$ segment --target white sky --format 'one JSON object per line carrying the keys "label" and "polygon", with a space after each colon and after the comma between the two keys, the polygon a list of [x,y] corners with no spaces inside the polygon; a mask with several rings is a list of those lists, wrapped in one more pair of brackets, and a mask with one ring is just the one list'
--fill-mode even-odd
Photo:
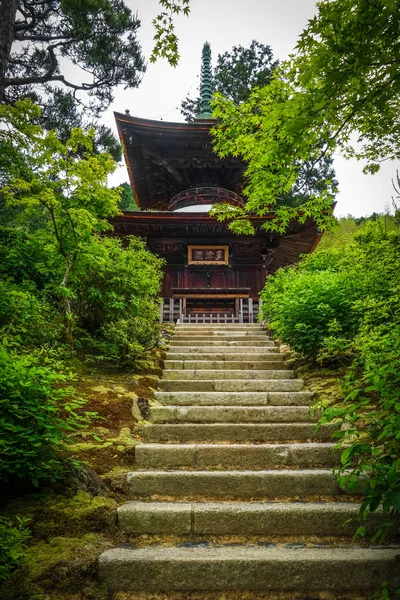
{"label": "white sky", "polygon": [[[214,64],[218,54],[231,49],[235,45],[248,46],[252,39],[271,46],[275,58],[283,60],[291,53],[303,28],[316,11],[316,3],[312,0],[191,0],[191,12],[188,18],[182,16],[176,19],[176,31],[180,41],[180,61],[177,68],[173,68],[165,61],[159,61],[154,65],[149,63],[141,85],[136,89],[130,90],[116,89],[114,103],[103,117],[103,122],[113,128],[116,133],[113,111],[122,112],[129,108],[131,115],[143,118],[171,121],[183,121],[178,106],[190,91],[195,98],[199,79],[201,52],[204,41],[210,41]],[[377,175],[363,175],[362,164],[354,160],[347,161],[338,156],[334,163],[340,191],[337,197],[336,215],[368,216],[373,212],[383,212],[391,203],[391,197],[394,193],[391,183],[399,164],[386,162]],[[154,33],[151,21],[159,11],[158,0],[125,0],[143,23],[137,33],[146,58],[150,56],[153,44],[152,39]],[[123,164],[113,176],[110,183],[115,184],[128,180],[126,168]]]}

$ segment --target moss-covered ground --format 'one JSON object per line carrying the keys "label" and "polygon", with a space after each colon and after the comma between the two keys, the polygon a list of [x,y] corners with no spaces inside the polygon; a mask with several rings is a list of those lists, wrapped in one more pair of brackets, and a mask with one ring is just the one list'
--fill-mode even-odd
{"label": "moss-covered ground", "polygon": [[162,367],[165,352],[159,349],[151,352],[140,362],[140,370],[122,371],[109,365],[71,365],[77,373],[75,385],[77,394],[87,400],[84,410],[97,413],[89,427],[74,435],[65,449],[65,455],[77,459],[82,465],[57,486],[23,493],[8,493],[8,500],[1,505],[1,515],[13,519],[18,516],[27,517],[31,535],[27,545],[24,563],[12,575],[11,579],[0,585],[0,600],[108,600],[107,590],[97,581],[97,561],[100,553],[121,541],[116,526],[116,507],[124,501],[123,474],[133,466],[135,446],[138,442],[141,427],[148,417],[149,407],[155,402],[153,396]]}

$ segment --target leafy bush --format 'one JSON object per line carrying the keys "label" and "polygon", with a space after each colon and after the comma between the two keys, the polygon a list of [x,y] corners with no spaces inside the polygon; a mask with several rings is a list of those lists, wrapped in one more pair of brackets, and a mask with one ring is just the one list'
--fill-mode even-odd
{"label": "leafy bush", "polygon": [[46,132],[36,123],[41,111],[27,99],[13,105],[0,107],[0,158],[4,158],[0,194],[0,338],[3,342],[0,353],[0,481],[13,483],[19,481],[37,486],[45,482],[53,482],[63,476],[68,465],[63,456],[69,434],[88,423],[90,415],[77,410],[84,404],[65,386],[70,374],[62,370],[54,357],[70,358],[76,351],[118,361],[125,365],[134,363],[138,355],[155,344],[158,337],[158,296],[162,275],[162,261],[147,251],[144,242],[133,238],[125,243],[115,238],[105,237],[103,233],[113,230],[108,220],[118,213],[121,188],[108,188],[107,177],[116,167],[109,154],[94,152],[93,133],[74,129],[69,139],[61,141],[54,132]]}
{"label": "leafy bush", "polygon": [[41,346],[79,351],[131,363],[136,355],[155,344],[158,334],[158,297],[162,276],[162,261],[147,250],[143,241],[133,238],[122,241],[116,238],[103,236],[105,232],[113,230],[108,219],[118,214],[122,191],[127,195],[127,184],[122,188],[108,188],[106,177],[115,170],[115,163],[109,154],[96,152],[93,143],[93,132],[73,129],[68,140],[60,140],[54,132],[45,132],[37,123],[41,110],[27,99],[5,107],[0,112],[0,155],[6,157],[0,194],[0,279],[5,282],[0,287],[0,330],[15,344],[20,343],[27,349]]}
{"label": "leafy bush", "polygon": [[39,353],[20,355],[4,346],[0,346],[0,481],[9,482],[20,480],[31,483],[36,486],[45,481],[53,482],[62,477],[67,467],[67,461],[60,457],[58,451],[63,450],[68,439],[67,434],[73,432],[87,424],[90,413],[78,415],[75,411],[85,403],[81,399],[72,399],[71,388],[60,387],[68,380],[68,375],[59,371],[54,362]]}
{"label": "leafy bush", "polygon": [[143,351],[154,346],[158,338],[159,306],[158,294],[160,289],[162,274],[161,268],[163,261],[148,251],[143,241],[134,237],[129,237],[126,247],[118,238],[99,238],[94,240],[90,254],[83,256],[80,268],[79,282],[71,282],[76,290],[72,305],[77,317],[79,327],[91,336],[92,340],[86,338],[83,343],[92,347],[93,353],[102,354],[105,358],[120,359],[124,365],[132,364]]}
{"label": "leafy bush", "polygon": [[372,318],[371,310],[374,303],[379,300],[382,314],[392,311],[391,302],[398,302],[397,289],[400,279],[400,234],[396,231],[384,232],[378,223],[368,223],[364,230],[357,233],[352,240],[339,249],[331,248],[306,256],[299,265],[280,270],[272,277],[267,279],[266,285],[262,293],[262,317],[267,320],[277,335],[295,350],[314,359],[337,358],[354,350],[352,340],[366,319]]}
{"label": "leafy bush", "polygon": [[[348,370],[343,386],[344,401],[324,409],[319,424],[335,421],[342,427],[334,433],[342,450],[341,463],[336,472],[340,484],[352,491],[360,491],[365,496],[360,510],[362,517],[381,506],[388,516],[400,512],[400,232],[394,227],[383,227],[380,219],[374,222],[369,222],[339,247],[335,244],[308,257],[299,265],[278,271],[273,278],[269,278],[261,296],[263,300],[263,318],[269,320],[270,326],[283,341],[305,356],[321,362],[346,359]],[[386,536],[383,528],[377,535]],[[358,532],[362,534],[366,531],[362,526]]]}
{"label": "leafy bush", "polygon": [[17,517],[15,524],[11,519],[0,518],[0,580],[5,580],[9,578],[12,569],[20,565],[24,556],[24,543],[30,536],[30,530],[26,527],[28,519]]}
{"label": "leafy bush", "polygon": [[103,333],[107,348],[107,357],[119,360],[123,366],[133,366],[135,362],[143,353],[147,349],[154,347],[158,339],[158,330],[155,326],[154,319],[152,321],[145,317],[135,317],[128,319],[120,319],[104,326]]}
{"label": "leafy bush", "polygon": [[16,284],[8,279],[0,279],[0,334],[12,340],[14,344],[21,344],[29,347],[54,343],[60,335],[61,324],[58,313],[47,301],[36,294],[34,289],[30,290]]}
{"label": "leafy bush", "polygon": [[269,324],[276,334],[294,349],[315,359],[320,350],[324,339],[332,332],[332,328],[338,321],[343,329],[352,330],[352,324],[349,318],[349,301],[344,283],[342,274],[331,271],[306,271],[298,269],[295,276],[293,269],[278,271],[274,279],[268,279],[262,295],[264,318],[269,315]]}
{"label": "leafy bush", "polygon": [[[339,439],[339,447],[343,450],[341,456],[341,464],[336,470],[339,483],[352,491],[360,491],[365,497],[359,513],[364,517],[368,511],[374,512],[381,504],[386,515],[400,511],[400,313],[396,322],[390,325],[363,326],[353,342],[358,352],[350,368],[343,388],[346,395],[343,402],[325,409],[320,424],[337,420],[344,426],[333,435]],[[383,528],[377,533],[383,540],[388,530]],[[368,475],[368,484],[364,483],[360,475]],[[359,533],[364,534],[363,527]]]}

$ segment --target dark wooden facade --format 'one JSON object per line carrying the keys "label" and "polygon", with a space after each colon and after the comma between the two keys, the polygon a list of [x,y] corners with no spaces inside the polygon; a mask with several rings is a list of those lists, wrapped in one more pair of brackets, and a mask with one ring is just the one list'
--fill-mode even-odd
{"label": "dark wooden facade", "polygon": [[149,249],[166,260],[165,273],[162,292],[165,305],[163,319],[191,318],[203,320],[213,318],[233,320],[253,319],[257,308],[258,296],[264,285],[266,276],[281,267],[298,262],[300,254],[311,252],[319,240],[319,233],[313,220],[308,220],[303,224],[292,222],[284,235],[270,233],[261,228],[262,224],[275,217],[273,213],[262,218],[252,217],[256,232],[254,236],[238,236],[230,232],[226,223],[220,223],[206,212],[180,212],[219,202],[241,205],[243,201],[241,194],[245,164],[238,158],[221,159],[212,152],[210,128],[215,122],[207,121],[188,124],[159,122],[139,119],[125,115],[115,114],[136,201],[143,210],[139,212],[125,212],[112,220],[116,235],[136,235],[146,239]]}

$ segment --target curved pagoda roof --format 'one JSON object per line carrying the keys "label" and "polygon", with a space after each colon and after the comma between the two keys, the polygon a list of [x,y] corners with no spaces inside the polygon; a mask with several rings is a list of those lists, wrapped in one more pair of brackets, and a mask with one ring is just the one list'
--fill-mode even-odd
{"label": "curved pagoda roof", "polygon": [[203,187],[220,187],[240,195],[243,187],[243,174],[247,165],[239,158],[233,157],[221,158],[213,151],[210,130],[215,124],[214,120],[198,120],[192,123],[176,123],[143,119],[120,113],[114,113],[120,138],[123,146],[130,179],[137,203],[143,209],[168,210],[169,200],[174,196],[190,188]]}

